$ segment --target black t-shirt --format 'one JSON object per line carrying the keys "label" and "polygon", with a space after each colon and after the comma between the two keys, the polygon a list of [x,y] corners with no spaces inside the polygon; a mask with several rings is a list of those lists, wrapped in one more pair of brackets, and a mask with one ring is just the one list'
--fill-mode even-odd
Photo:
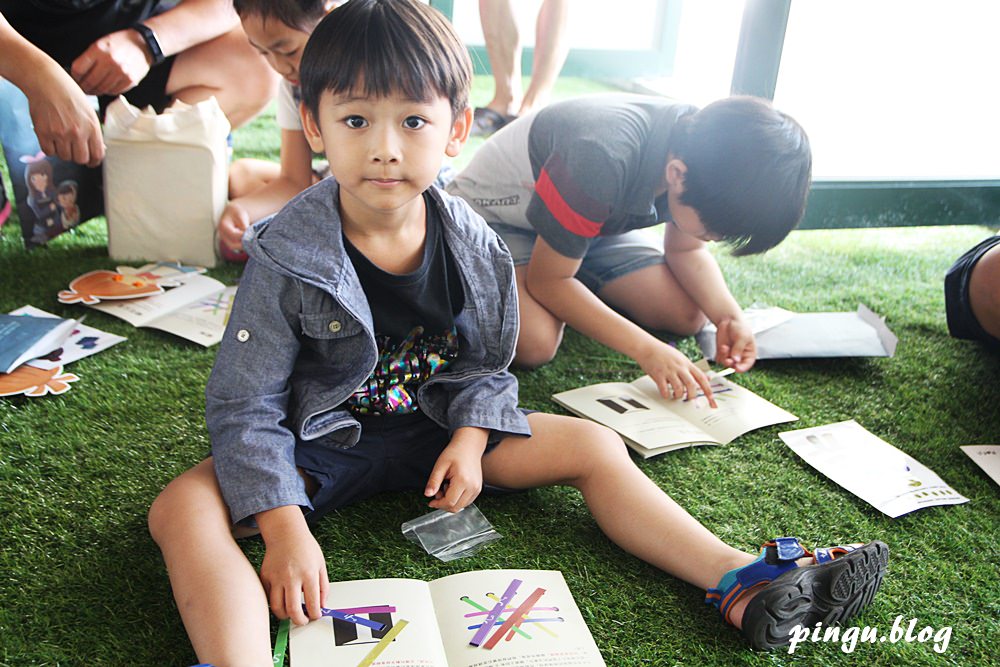
{"label": "black t-shirt", "polygon": [[0,0],[0,11],[16,32],[47,54],[64,67],[69,67],[73,60],[97,39],[109,33],[128,28],[134,23],[145,19],[157,12],[161,0]]}
{"label": "black t-shirt", "polygon": [[425,195],[427,215],[423,258],[419,267],[411,273],[395,274],[384,271],[369,260],[344,237],[346,251],[358,275],[372,313],[379,356],[378,365],[365,383],[347,402],[348,408],[358,414],[371,415],[402,414],[417,411],[416,390],[426,379],[448,366],[458,355],[458,341],[454,319],[464,306],[464,294],[459,276],[442,231],[440,214],[431,198]]}

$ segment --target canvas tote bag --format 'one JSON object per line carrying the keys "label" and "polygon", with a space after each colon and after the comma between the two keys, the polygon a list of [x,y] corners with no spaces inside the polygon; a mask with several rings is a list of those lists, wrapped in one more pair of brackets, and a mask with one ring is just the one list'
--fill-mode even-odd
{"label": "canvas tote bag", "polygon": [[105,121],[106,157],[104,163],[105,205],[108,228],[108,247],[111,258],[125,261],[168,260],[208,267],[216,265],[216,224],[226,203],[228,176],[227,136],[232,128],[214,97],[193,105],[178,101],[159,115],[150,108],[141,111],[120,97],[108,106]]}

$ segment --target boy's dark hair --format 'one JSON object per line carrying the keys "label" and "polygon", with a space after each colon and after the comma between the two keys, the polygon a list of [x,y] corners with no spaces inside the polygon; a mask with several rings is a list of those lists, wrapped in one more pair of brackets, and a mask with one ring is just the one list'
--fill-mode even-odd
{"label": "boy's dark hair", "polygon": [[471,62],[467,51],[449,22],[437,10],[414,0],[351,0],[331,12],[317,25],[304,50],[300,66],[300,81],[302,100],[308,110],[317,118],[320,97],[327,91],[337,94],[356,92],[368,97],[380,97],[397,93],[414,100],[426,101],[440,95],[451,101],[453,118],[467,109],[471,75]]}
{"label": "boy's dark hair", "polygon": [[309,32],[317,22],[325,16],[328,4],[327,0],[233,0],[234,9],[240,17],[257,16],[263,19],[275,19],[291,28],[305,32]]}
{"label": "boy's dark hair", "polygon": [[780,243],[802,218],[811,179],[812,162],[810,145],[804,130],[793,118],[775,109],[764,99],[745,96],[736,96],[714,102],[697,112],[680,119],[668,152],[687,166],[680,202],[694,208],[708,231],[718,235],[735,247],[733,254],[739,256],[764,252]]}

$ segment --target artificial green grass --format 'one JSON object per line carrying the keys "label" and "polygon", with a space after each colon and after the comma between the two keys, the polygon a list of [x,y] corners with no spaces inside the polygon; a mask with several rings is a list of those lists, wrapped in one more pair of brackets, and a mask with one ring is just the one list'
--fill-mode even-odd
{"label": "artificial green grass", "polygon": [[[692,448],[637,464],[699,520],[729,543],[750,551],[774,535],[797,534],[811,545],[880,538],[892,548],[888,577],[874,604],[851,625],[889,631],[897,615],[925,626],[954,628],[947,653],[934,653],[930,642],[859,644],[853,654],[842,653],[839,644],[803,643],[795,653],[756,654],[703,603],[701,592],[620,551],[600,533],[576,490],[556,488],[476,501],[504,538],[473,557],[444,565],[401,538],[399,524],[428,511],[419,494],[388,494],[328,516],[316,531],[333,580],[399,576],[429,579],[471,569],[512,567],[562,569],[608,665],[857,664],[996,665],[996,640],[1000,633],[1000,577],[997,573],[1000,491],[958,448],[959,444],[1000,443],[1000,356],[946,335],[941,282],[952,259],[993,230],[987,227],[929,227],[923,228],[794,232],[785,243],[762,257],[735,259],[716,249],[732,290],[743,305],[758,302],[803,311],[852,310],[862,301],[884,316],[901,341],[894,359],[764,361],[736,381],[801,417],[798,423],[757,430],[727,446]],[[145,511],[166,482],[203,458],[210,448],[203,420],[203,391],[215,351],[78,306],[60,305],[54,295],[83,271],[116,266],[107,256],[104,224],[96,220],[30,254],[23,250],[15,217],[0,231],[0,312],[29,303],[66,317],[88,313],[88,324],[129,337],[127,342],[69,367],[81,379],[62,397],[0,399],[0,665],[186,665],[196,662],[175,609],[159,553],[145,530]],[[777,432],[851,418],[932,468],[972,502],[889,519],[815,472],[779,441]],[[570,331],[555,361],[538,370],[518,373],[525,407],[557,412],[550,393],[599,381],[630,380],[642,373],[633,362]],[[270,116],[235,134],[237,154],[277,155]],[[210,273],[226,282],[235,282],[240,268],[226,265]],[[250,558],[258,565],[264,551],[258,540],[243,543]],[[691,339],[680,339],[680,348],[693,357],[698,353]],[[481,80],[476,102],[485,102]],[[683,553],[685,544],[664,544]]]}

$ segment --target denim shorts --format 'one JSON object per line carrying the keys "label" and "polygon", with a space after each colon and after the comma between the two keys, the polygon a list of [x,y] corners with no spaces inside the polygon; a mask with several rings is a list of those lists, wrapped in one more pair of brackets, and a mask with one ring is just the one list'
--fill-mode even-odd
{"label": "denim shorts", "polygon": [[[617,235],[593,238],[576,277],[593,292],[597,293],[608,283],[638,270],[665,262],[661,241],[657,243],[655,235],[648,230],[640,229]],[[490,223],[491,228],[505,241],[512,256],[515,266],[526,265],[530,259],[537,235],[534,231],[500,223]]]}
{"label": "denim shorts", "polygon": [[954,337],[981,341],[996,349],[1000,349],[1000,340],[988,333],[981,325],[973,313],[969,297],[969,283],[973,269],[987,252],[1000,244],[1000,233],[979,243],[960,257],[947,272],[944,285],[947,323],[950,334]]}
{"label": "denim shorts", "polygon": [[[330,511],[358,502],[385,491],[418,491],[422,494],[437,458],[450,441],[450,433],[420,411],[404,415],[359,417],[361,432],[358,444],[346,449],[324,444],[324,438],[297,442],[295,453],[296,464],[316,482],[318,488],[311,499],[314,509],[306,514],[307,521],[312,524]],[[488,439],[487,452],[496,446],[508,434],[492,431]],[[483,493],[504,493],[510,490],[484,484]]]}

